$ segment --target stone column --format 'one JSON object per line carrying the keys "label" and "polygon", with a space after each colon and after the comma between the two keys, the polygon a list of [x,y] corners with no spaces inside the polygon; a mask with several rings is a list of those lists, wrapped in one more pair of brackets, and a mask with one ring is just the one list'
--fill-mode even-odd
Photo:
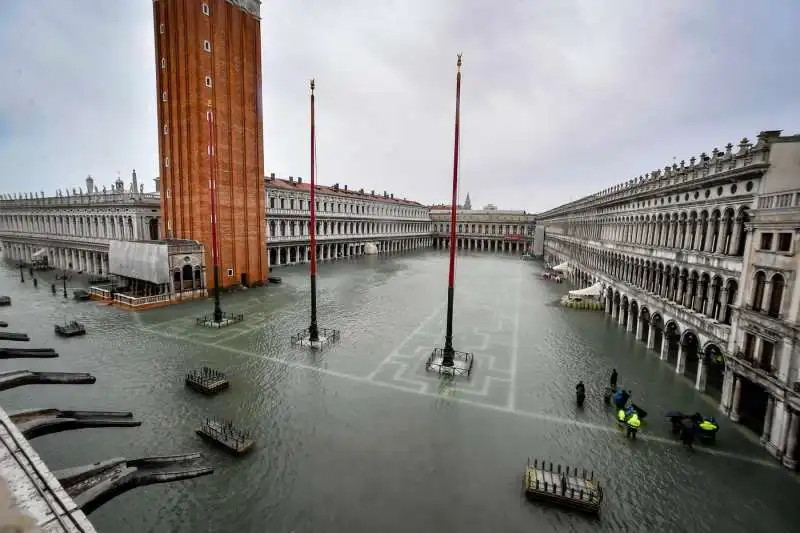
{"label": "stone column", "polygon": [[659,359],[663,361],[667,361],[669,346],[668,336],[664,333],[662,336],[661,351],[660,349]]}
{"label": "stone column", "polygon": [[735,422],[739,422],[739,406],[741,395],[741,380],[738,376],[734,376],[734,385],[733,396],[730,408],[731,409],[730,416],[731,421]]}
{"label": "stone column", "polygon": [[619,308],[618,323],[621,327],[622,326],[624,322],[624,318],[625,314],[624,309],[622,305],[622,303],[621,302]]}
{"label": "stone column", "polygon": [[708,368],[708,364],[705,359],[705,357],[701,357],[698,366],[698,370],[695,385],[695,389],[701,392],[705,392],[706,388]]}
{"label": "stone column", "polygon": [[654,345],[655,329],[653,325],[652,324],[648,324],[648,331],[647,348],[649,349],[653,349]]}
{"label": "stone column", "polygon": [[635,330],[634,334],[636,339],[639,340],[641,337],[641,333],[643,325],[643,321],[641,319],[641,315],[637,320],[636,330]]}
{"label": "stone column", "polygon": [[773,396],[769,393],[767,400],[767,407],[764,422],[762,434],[760,438],[761,445],[764,445],[771,441],[771,433],[774,414],[775,401]]}
{"label": "stone column", "polygon": [[787,438],[786,450],[782,462],[785,467],[794,470],[798,467],[798,462],[796,458],[798,435],[798,427],[800,424],[800,414],[789,410],[791,417]]}
{"label": "stone column", "polygon": [[683,346],[681,342],[679,342],[679,346],[677,358],[676,363],[676,373],[683,375],[685,371],[686,361],[686,357]]}

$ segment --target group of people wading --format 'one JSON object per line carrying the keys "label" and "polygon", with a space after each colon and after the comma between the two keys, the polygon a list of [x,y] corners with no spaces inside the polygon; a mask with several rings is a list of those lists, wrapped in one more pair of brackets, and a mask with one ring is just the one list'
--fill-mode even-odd
{"label": "group of people wading", "polygon": [[[646,413],[633,404],[628,404],[631,397],[631,391],[618,388],[618,374],[616,369],[612,369],[609,384],[604,393],[604,400],[606,404],[610,404],[613,398],[614,405],[617,409],[617,420],[621,427],[626,430],[626,438],[630,438],[635,439]],[[576,385],[576,398],[578,407],[582,407],[584,403],[586,395],[586,389],[582,380]]]}
{"label": "group of people wading", "polygon": [[[617,423],[626,433],[626,438],[635,439],[638,431],[641,427],[643,419],[647,416],[647,412],[635,404],[631,402],[632,392],[618,386],[618,374],[616,369],[612,369],[609,382],[604,392],[604,403],[615,405]],[[678,436],[685,447],[691,449],[696,438],[705,443],[714,443],[719,427],[714,417],[705,417],[698,413],[688,414],[673,410],[666,415],[671,422],[673,435]],[[583,406],[586,396],[586,388],[582,380],[576,386],[576,400],[579,407]]]}

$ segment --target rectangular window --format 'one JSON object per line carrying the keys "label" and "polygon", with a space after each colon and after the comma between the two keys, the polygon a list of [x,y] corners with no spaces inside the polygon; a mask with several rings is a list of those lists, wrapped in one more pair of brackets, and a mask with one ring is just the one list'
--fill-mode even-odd
{"label": "rectangular window", "polygon": [[161,23],[159,26],[159,32],[160,34],[164,34],[165,32],[165,24]]}
{"label": "rectangular window", "polygon": [[162,57],[161,60],[161,68],[164,69],[166,68],[167,63],[166,58]]}
{"label": "rectangular window", "polygon": [[793,233],[778,233],[778,239],[777,250],[780,252],[790,252],[791,250],[792,241]]}
{"label": "rectangular window", "polygon": [[274,209],[275,207],[275,198],[273,197],[272,196],[269,200],[269,205],[270,209]]}
{"label": "rectangular window", "polygon": [[231,268],[230,267],[227,271],[227,275],[230,277],[234,276],[234,270]]}
{"label": "rectangular window", "polygon": [[162,93],[162,101],[165,102],[167,101],[167,92],[165,91],[163,92]]}
{"label": "rectangular window", "polygon": [[211,88],[212,86],[212,80],[210,76],[206,76],[205,79],[205,83],[206,87]]}
{"label": "rectangular window", "polygon": [[210,16],[210,9],[208,4],[204,3],[201,6],[202,11],[203,15],[208,16]]}
{"label": "rectangular window", "polygon": [[211,44],[209,40],[204,40],[203,43],[203,48],[205,51],[210,53],[211,51]]}
{"label": "rectangular window", "polygon": [[773,235],[772,233],[761,233],[760,246],[760,250],[768,251],[772,249]]}

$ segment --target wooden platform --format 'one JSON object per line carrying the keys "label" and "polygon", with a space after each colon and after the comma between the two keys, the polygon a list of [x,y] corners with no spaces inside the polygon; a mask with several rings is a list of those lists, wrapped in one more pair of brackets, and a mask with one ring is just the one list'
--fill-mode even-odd
{"label": "wooden platform", "polygon": [[254,441],[247,432],[235,427],[231,422],[213,419],[207,419],[196,431],[197,435],[215,444],[236,455],[243,455],[249,452],[254,445]]}
{"label": "wooden platform", "polygon": [[577,468],[555,466],[551,463],[535,461],[533,465],[529,462],[526,470],[524,480],[524,487],[527,497],[590,513],[598,513],[603,499],[603,491],[598,481],[593,479],[593,473],[588,475],[584,469],[581,473]]}
{"label": "wooden platform", "polygon": [[209,395],[218,393],[228,388],[230,383],[226,376],[221,372],[205,366],[200,369],[191,371],[186,375],[185,382],[188,387],[199,392]]}

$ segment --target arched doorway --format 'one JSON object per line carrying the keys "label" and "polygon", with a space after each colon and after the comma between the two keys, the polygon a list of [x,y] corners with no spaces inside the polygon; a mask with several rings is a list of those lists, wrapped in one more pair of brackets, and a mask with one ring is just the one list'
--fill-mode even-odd
{"label": "arched doorway", "polygon": [[666,324],[664,335],[667,346],[667,362],[673,366],[677,365],[677,360],[681,337],[677,322],[671,321]]}
{"label": "arched doorway", "polygon": [[173,273],[173,291],[176,292],[180,292],[181,290],[181,274],[180,270],[175,270]]}
{"label": "arched doorway", "polygon": [[630,311],[629,320],[631,324],[630,328],[635,337],[639,323],[639,312],[638,303],[633,299],[630,304]]}
{"label": "arched doorway", "polygon": [[681,344],[682,346],[682,352],[685,362],[684,375],[695,383],[697,377],[700,361],[698,353],[699,351],[699,342],[697,336],[693,331],[688,330],[683,333]]}
{"label": "arched doorway", "polygon": [[706,347],[703,354],[704,362],[706,366],[706,371],[705,392],[715,399],[721,402],[725,371],[725,361],[722,353],[719,347],[715,344],[709,343]]}
{"label": "arched doorway", "polygon": [[617,319],[619,318],[620,308],[620,296],[619,292],[615,292],[613,301],[614,303],[614,307],[613,318]]}
{"label": "arched doorway", "polygon": [[645,343],[647,343],[649,339],[650,319],[649,311],[646,307],[642,307],[639,312],[639,317],[638,319],[641,323],[641,334],[640,339]]}
{"label": "arched doorway", "polygon": [[606,294],[606,313],[613,316],[614,310],[614,294],[612,288],[608,287]]}
{"label": "arched doorway", "polygon": [[627,296],[623,296],[621,304],[622,320],[621,324],[623,328],[627,328],[629,317],[629,302]]}
{"label": "arched doorway", "polygon": [[159,240],[159,223],[157,218],[151,218],[148,223],[149,235],[151,240]]}
{"label": "arched doorway", "polygon": [[654,313],[650,321],[653,328],[654,339],[653,340],[653,348],[656,353],[660,355],[662,348],[664,340],[664,328],[665,328],[662,316],[658,313]]}
{"label": "arched doorway", "polygon": [[182,267],[182,290],[193,289],[193,270],[191,265],[187,264]]}
{"label": "arched doorway", "polygon": [[741,381],[741,391],[739,410],[740,424],[753,431],[757,435],[761,435],[763,428],[767,410],[768,394],[764,387],[740,375],[738,377]]}

